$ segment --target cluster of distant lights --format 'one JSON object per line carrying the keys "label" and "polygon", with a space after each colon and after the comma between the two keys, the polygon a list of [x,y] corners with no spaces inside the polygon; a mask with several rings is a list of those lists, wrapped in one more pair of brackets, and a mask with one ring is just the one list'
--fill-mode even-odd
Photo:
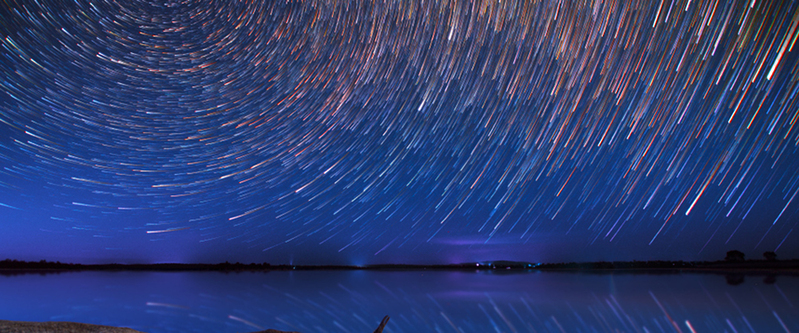
{"label": "cluster of distant lights", "polygon": [[[498,267],[502,268],[503,267],[506,269],[511,269],[510,265],[495,265],[494,263],[488,262],[482,264],[483,267],[487,267],[495,269]],[[533,264],[532,263],[528,263],[524,265],[527,268],[533,268],[537,267],[541,265],[541,263],[537,263]],[[481,267],[481,264],[482,263],[475,263],[476,267]]]}
{"label": "cluster of distant lights", "polygon": [[[254,1],[170,2],[166,4],[119,1],[48,3],[13,1],[5,5],[1,24],[0,135],[1,185],[6,193],[24,193],[23,199],[3,197],[0,205],[18,210],[45,211],[59,232],[85,231],[95,237],[120,237],[133,230],[165,241],[175,234],[195,232],[199,243],[237,242],[254,251],[332,245],[337,252],[397,252],[454,235],[489,243],[500,236],[516,244],[532,243],[547,234],[581,237],[585,243],[647,240],[689,244],[700,253],[708,243],[745,239],[746,244],[780,249],[795,229],[799,188],[798,69],[796,43],[799,33],[799,3],[783,1],[687,1],[593,2],[595,3],[507,1],[346,3],[336,1],[284,2]],[[154,221],[113,225],[118,218],[140,216]]]}

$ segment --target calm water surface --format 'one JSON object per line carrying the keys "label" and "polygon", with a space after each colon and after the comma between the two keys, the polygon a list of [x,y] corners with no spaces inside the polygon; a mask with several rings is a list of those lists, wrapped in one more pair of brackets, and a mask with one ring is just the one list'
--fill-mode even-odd
{"label": "calm water surface", "polygon": [[80,272],[53,274],[0,275],[0,319],[30,321],[70,321],[126,327],[147,332],[249,332],[270,328],[303,332],[372,332],[385,314],[391,317],[384,332],[799,332],[799,276],[728,276],[717,274],[602,274],[543,272],[520,273],[416,271],[277,271],[231,273],[209,272]]}

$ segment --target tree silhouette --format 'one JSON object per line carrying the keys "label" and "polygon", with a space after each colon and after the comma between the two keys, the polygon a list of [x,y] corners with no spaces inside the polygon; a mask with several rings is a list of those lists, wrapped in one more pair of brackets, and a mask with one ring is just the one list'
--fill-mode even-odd
{"label": "tree silhouette", "polygon": [[745,256],[743,252],[736,250],[731,250],[733,251],[728,251],[726,254],[725,261],[731,261],[735,262],[739,261],[743,261],[745,260]]}
{"label": "tree silhouette", "polygon": [[771,261],[775,261],[777,256],[775,252],[771,251],[767,251],[763,253],[763,256],[766,260]]}

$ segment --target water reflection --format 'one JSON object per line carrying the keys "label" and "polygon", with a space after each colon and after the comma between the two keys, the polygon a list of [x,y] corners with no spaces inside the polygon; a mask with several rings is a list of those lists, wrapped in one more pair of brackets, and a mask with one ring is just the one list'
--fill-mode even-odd
{"label": "water reflection", "polygon": [[399,272],[367,271],[282,271],[269,273],[169,272],[83,272],[46,275],[0,275],[0,320],[69,321],[128,327],[147,332],[247,332],[271,328],[304,332],[372,332],[385,315],[392,316],[384,332],[773,332],[799,331],[799,277],[782,275],[662,274],[658,275],[554,273],[501,274],[429,271]]}

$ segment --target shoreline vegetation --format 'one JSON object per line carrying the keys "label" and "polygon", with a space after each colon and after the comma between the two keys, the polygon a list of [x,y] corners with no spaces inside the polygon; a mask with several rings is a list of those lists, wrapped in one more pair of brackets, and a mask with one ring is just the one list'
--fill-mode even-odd
{"label": "shoreline vegetation", "polygon": [[723,271],[767,271],[790,272],[799,273],[799,260],[737,260],[703,261],[635,261],[548,263],[538,263],[515,261],[493,261],[435,265],[401,264],[380,264],[360,266],[350,265],[272,265],[268,263],[221,263],[213,264],[197,263],[193,264],[183,263],[133,264],[78,264],[44,261],[24,261],[5,259],[0,262],[0,275],[27,273],[55,273],[73,271],[199,271],[244,272],[301,270],[305,271],[318,270],[376,270],[399,271],[430,270],[465,271],[581,271],[625,271],[648,270]]}

